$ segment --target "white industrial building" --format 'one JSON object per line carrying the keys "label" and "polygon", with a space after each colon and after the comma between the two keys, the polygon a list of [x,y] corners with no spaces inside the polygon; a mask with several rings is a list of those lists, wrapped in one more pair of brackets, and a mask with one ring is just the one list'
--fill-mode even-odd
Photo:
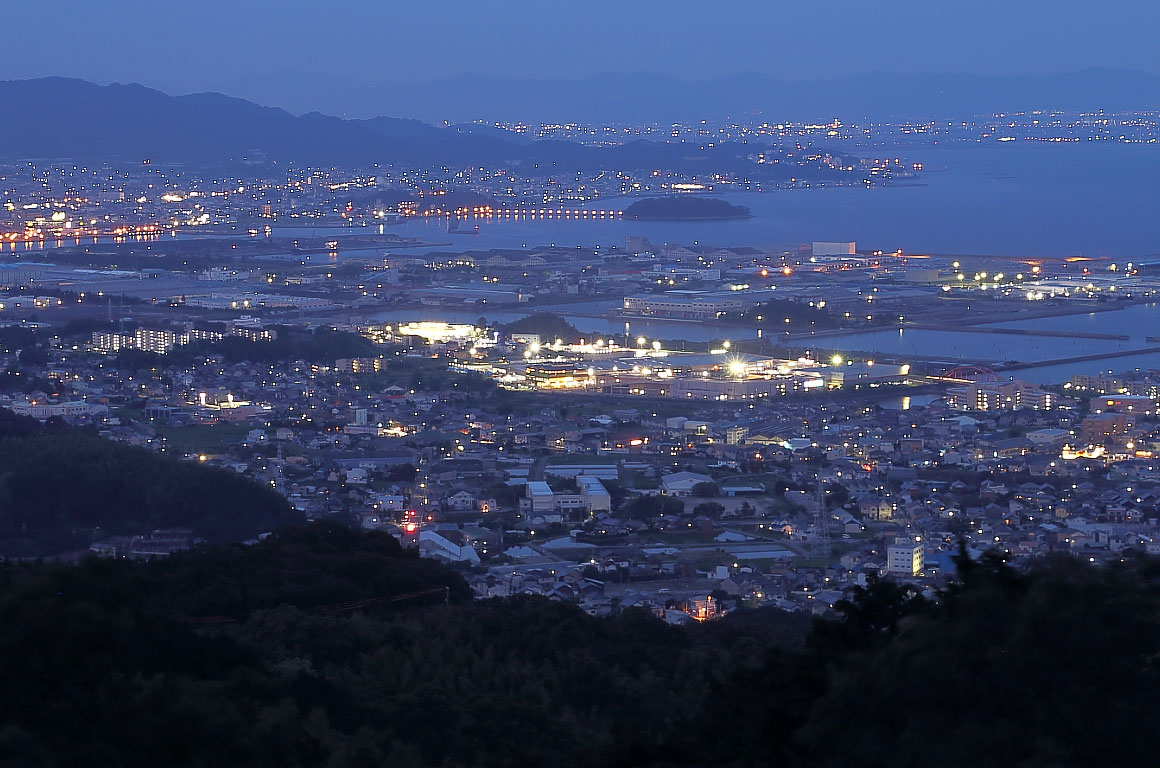
{"label": "white industrial building", "polygon": [[525,487],[525,498],[521,500],[521,508],[530,518],[535,517],[548,522],[581,512],[591,515],[611,511],[611,497],[598,476],[580,474],[575,477],[579,489],[579,493],[555,493],[545,481],[529,481]]}
{"label": "white industrial building", "polygon": [[895,538],[894,543],[887,548],[887,572],[896,575],[914,576],[920,573],[924,566],[924,551],[922,543],[905,537]]}
{"label": "white industrial building", "polygon": [[627,314],[695,319],[713,319],[724,313],[741,311],[746,304],[739,297],[718,292],[678,291],[671,291],[659,294],[649,294],[626,296],[623,301],[623,311]]}
{"label": "white industrial building", "polygon": [[854,241],[844,242],[814,241],[812,244],[812,255],[819,256],[854,255],[856,252]]}

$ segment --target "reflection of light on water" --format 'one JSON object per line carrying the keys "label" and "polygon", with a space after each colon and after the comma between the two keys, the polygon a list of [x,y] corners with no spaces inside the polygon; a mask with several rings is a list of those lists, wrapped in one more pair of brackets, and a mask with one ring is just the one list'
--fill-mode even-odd
{"label": "reflection of light on water", "polygon": [[901,402],[901,410],[905,411],[910,410],[911,406],[911,397],[908,395],[902,397]]}

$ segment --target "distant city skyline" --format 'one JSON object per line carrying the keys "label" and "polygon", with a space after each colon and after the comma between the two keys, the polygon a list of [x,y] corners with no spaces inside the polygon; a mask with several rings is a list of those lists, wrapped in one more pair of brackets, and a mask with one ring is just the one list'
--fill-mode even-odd
{"label": "distant city skyline", "polygon": [[471,89],[470,76],[528,79],[579,79],[601,74],[646,72],[697,80],[750,73],[794,81],[883,73],[1046,74],[1096,67],[1127,68],[1160,75],[1160,60],[1149,37],[1160,22],[1160,7],[1128,0],[1108,0],[1094,13],[1077,0],[1031,0],[1014,4],[985,0],[961,7],[901,0],[877,4],[838,0],[823,5],[767,5],[709,13],[704,4],[678,0],[662,3],[616,3],[600,0],[563,7],[518,1],[497,5],[449,1],[435,13],[427,6],[349,0],[340,10],[315,2],[288,0],[275,6],[207,0],[191,8],[129,0],[112,0],[99,4],[65,0],[54,5],[51,30],[42,8],[21,4],[5,10],[8,27],[29,33],[9,36],[0,55],[0,77],[7,79],[63,75],[101,82],[137,82],[174,93],[214,90],[296,110],[310,109],[310,92],[335,82],[368,86],[465,77],[462,88]]}

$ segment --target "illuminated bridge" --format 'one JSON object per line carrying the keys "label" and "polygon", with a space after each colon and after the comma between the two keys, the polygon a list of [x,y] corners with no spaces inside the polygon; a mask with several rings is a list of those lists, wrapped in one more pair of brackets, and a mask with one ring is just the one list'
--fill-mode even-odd
{"label": "illuminated bridge", "polygon": [[957,383],[976,383],[995,382],[1000,380],[999,375],[993,370],[987,367],[978,365],[963,365],[951,369],[939,376],[933,376],[927,377],[934,381]]}

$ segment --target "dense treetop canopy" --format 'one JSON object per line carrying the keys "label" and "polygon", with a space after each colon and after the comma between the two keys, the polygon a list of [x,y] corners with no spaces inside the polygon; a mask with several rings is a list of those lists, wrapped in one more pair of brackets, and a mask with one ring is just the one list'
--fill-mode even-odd
{"label": "dense treetop canopy", "polygon": [[275,535],[254,546],[206,547],[153,562],[94,560],[75,566],[8,565],[0,570],[0,674],[11,694],[0,698],[0,743],[6,764],[73,765],[405,765],[703,766],[816,765],[1088,765],[1101,762],[1144,764],[1151,752],[1150,714],[1160,705],[1156,675],[1160,564],[1139,558],[1102,571],[1069,559],[1047,561],[1021,575],[995,558],[964,565],[958,585],[933,602],[894,582],[872,581],[840,607],[844,618],[824,621],[767,609],[737,611],[721,620],[688,627],[672,627],[637,608],[599,619],[566,604],[530,597],[474,602],[459,575],[399,548],[389,536],[316,525]]}
{"label": "dense treetop canopy", "polygon": [[241,541],[288,525],[304,523],[302,514],[293,510],[279,494],[231,471],[183,461],[139,447],[124,445],[51,420],[47,425],[0,408],[0,556],[19,557],[47,555],[87,548],[96,529],[111,535],[135,535],[159,529],[189,528],[195,536],[213,542]]}

